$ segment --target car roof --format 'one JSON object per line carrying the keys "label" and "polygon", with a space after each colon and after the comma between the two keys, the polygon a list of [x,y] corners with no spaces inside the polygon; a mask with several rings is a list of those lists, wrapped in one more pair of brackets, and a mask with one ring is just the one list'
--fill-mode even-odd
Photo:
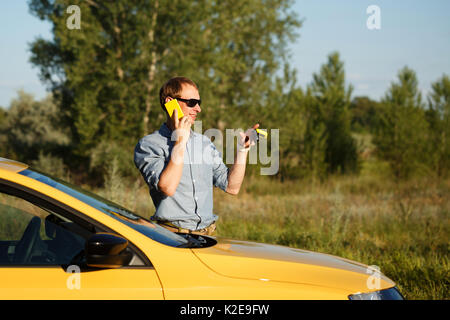
{"label": "car roof", "polygon": [[14,172],[18,172],[22,171],[27,168],[28,168],[28,165],[25,164],[20,162],[4,158],[0,157],[0,169],[1,169]]}

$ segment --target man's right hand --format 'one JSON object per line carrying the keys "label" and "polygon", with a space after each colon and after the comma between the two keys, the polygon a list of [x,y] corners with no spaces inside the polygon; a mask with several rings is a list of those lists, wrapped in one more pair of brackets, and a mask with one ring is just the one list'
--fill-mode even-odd
{"label": "man's right hand", "polygon": [[173,113],[171,119],[173,129],[174,127],[175,141],[183,142],[187,142],[188,139],[190,134],[190,129],[192,125],[192,121],[190,117],[186,116],[185,116],[180,119],[178,119],[178,112],[176,108]]}

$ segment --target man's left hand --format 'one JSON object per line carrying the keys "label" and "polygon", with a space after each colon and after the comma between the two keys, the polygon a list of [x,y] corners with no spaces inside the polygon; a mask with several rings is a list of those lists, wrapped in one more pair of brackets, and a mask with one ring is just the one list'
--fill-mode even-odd
{"label": "man's left hand", "polygon": [[248,150],[250,147],[255,145],[257,141],[257,133],[255,129],[259,128],[259,124],[255,124],[252,128],[248,129],[244,134],[244,132],[240,132],[241,137],[239,145],[240,146],[240,150]]}

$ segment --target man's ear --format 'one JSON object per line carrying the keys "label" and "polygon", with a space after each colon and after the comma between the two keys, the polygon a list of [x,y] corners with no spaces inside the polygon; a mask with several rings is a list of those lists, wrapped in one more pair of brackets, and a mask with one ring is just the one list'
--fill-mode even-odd
{"label": "man's ear", "polygon": [[166,97],[165,102],[166,103],[174,99],[171,97]]}

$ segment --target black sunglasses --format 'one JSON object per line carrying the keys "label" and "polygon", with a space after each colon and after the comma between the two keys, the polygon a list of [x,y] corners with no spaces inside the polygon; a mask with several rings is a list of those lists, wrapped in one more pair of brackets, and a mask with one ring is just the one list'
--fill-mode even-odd
{"label": "black sunglasses", "polygon": [[201,99],[197,100],[198,99],[188,99],[178,98],[174,98],[178,100],[186,103],[188,107],[192,108],[196,106],[198,104],[200,107],[201,103]]}

